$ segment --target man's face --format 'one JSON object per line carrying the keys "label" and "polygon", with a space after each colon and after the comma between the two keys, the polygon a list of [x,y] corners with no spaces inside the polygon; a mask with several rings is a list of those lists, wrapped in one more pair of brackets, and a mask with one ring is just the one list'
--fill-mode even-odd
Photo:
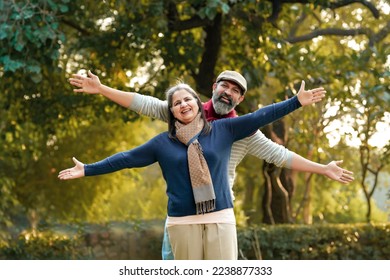
{"label": "man's face", "polygon": [[213,91],[212,100],[214,109],[217,114],[222,115],[226,115],[236,107],[244,98],[242,94],[242,90],[236,83],[228,81],[221,81],[214,84],[213,87]]}

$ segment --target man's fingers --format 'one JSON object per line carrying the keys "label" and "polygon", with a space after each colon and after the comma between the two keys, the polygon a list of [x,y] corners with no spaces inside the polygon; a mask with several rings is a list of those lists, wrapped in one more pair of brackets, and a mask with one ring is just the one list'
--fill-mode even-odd
{"label": "man's fingers", "polygon": [[88,71],[88,76],[92,78],[95,76],[97,75],[94,75],[89,69]]}
{"label": "man's fingers", "polygon": [[81,79],[86,77],[85,76],[78,74],[72,74],[72,77],[77,79]]}
{"label": "man's fingers", "polygon": [[82,82],[81,80],[71,79],[69,80],[70,84],[77,86],[81,86]]}
{"label": "man's fingers", "polygon": [[339,182],[346,184],[350,183],[355,179],[351,178],[340,178]]}

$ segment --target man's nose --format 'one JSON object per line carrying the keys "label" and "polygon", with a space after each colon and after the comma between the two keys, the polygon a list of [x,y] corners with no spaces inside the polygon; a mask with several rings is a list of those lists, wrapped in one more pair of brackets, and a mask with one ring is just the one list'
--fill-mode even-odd
{"label": "man's nose", "polygon": [[227,89],[225,89],[224,93],[230,96],[234,94],[233,93],[231,89],[229,88]]}

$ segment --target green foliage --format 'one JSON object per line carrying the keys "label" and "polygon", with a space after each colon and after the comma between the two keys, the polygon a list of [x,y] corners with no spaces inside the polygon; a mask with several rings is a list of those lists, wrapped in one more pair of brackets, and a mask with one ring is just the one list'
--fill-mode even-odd
{"label": "green foliage", "polygon": [[[390,225],[386,223],[379,223],[375,224],[340,224],[304,225],[278,225],[274,226],[264,225],[252,227],[238,227],[239,259],[286,260],[388,260],[390,256],[390,242],[388,237],[390,230]],[[157,221],[139,221],[131,223],[111,223],[102,225],[94,224],[79,224],[76,230],[67,227],[67,234],[58,226],[37,233],[29,232],[24,233],[16,240],[4,242],[0,242],[0,259],[46,260],[59,259],[73,260],[78,259],[159,259],[161,254],[161,243],[163,231],[164,220]],[[76,235],[68,232],[78,232]],[[121,244],[127,244],[124,248]]]}
{"label": "green foliage", "polygon": [[[159,123],[148,120],[140,120],[131,124],[123,124],[121,120],[109,121],[99,119],[97,123],[93,123],[80,127],[76,133],[75,137],[61,139],[56,143],[58,147],[54,155],[55,160],[50,160],[47,170],[55,170],[45,182],[46,187],[39,191],[44,198],[32,207],[42,207],[46,209],[51,209],[52,213],[48,216],[46,210],[42,214],[44,219],[58,219],[64,221],[80,221],[100,222],[114,220],[122,220],[126,218],[148,218],[147,214],[142,215],[142,208],[147,204],[155,204],[156,200],[152,200],[151,193],[158,191],[163,196],[157,197],[158,202],[165,197],[161,174],[151,175],[151,169],[145,168],[144,172],[145,177],[141,176],[141,170],[124,170],[114,174],[71,181],[58,181],[57,177],[58,171],[73,165],[71,159],[73,155],[84,163],[97,161],[114,153],[130,149],[141,144],[159,131],[161,126],[165,127],[165,123]],[[161,218],[161,212],[165,214],[165,208],[153,213]],[[90,141],[97,136],[104,135],[104,139],[98,137],[99,141]],[[145,130],[143,126],[147,126],[151,129]],[[156,186],[148,186],[154,182]],[[149,180],[155,177],[155,181]]]}
{"label": "green foliage", "polygon": [[[250,156],[246,156],[236,169],[237,175],[234,186],[235,202],[235,208],[237,224],[246,225],[249,223],[258,223],[262,221],[263,212],[262,205],[262,198],[264,190],[264,182],[262,172],[262,162],[257,158]],[[244,218],[239,219],[240,215],[237,214],[241,211],[245,214]]]}
{"label": "green foliage", "polygon": [[[17,201],[13,192],[12,193],[13,185],[12,187],[13,181],[6,177],[0,177],[0,198],[1,196],[0,203],[0,228],[6,228],[12,225],[11,218],[11,216],[13,213],[12,209],[15,209],[16,204],[17,206]],[[2,236],[1,232],[0,231],[0,240]]]}
{"label": "green foliage", "polygon": [[79,247],[81,243],[79,239],[75,237],[70,238],[66,236],[62,236],[49,231],[38,233],[26,232],[24,234],[20,235],[18,239],[10,242],[0,247],[0,258],[8,260],[76,260],[84,258]]}
{"label": "green foliage", "polygon": [[[227,14],[229,13],[230,9],[230,8],[229,4],[224,2],[229,2],[231,1],[215,0],[210,0],[206,1],[205,6],[199,8],[197,14],[202,18],[207,18],[211,20],[215,18],[218,13]],[[200,3],[198,2],[200,1],[192,1],[196,4]]]}
{"label": "green foliage", "polygon": [[65,40],[65,35],[59,28],[58,17],[62,14],[68,12],[68,6],[69,0],[55,1],[49,1],[35,0],[33,1],[2,1],[2,5],[0,5],[0,42],[4,47],[0,48],[0,65],[3,66],[3,72],[8,72],[13,73],[17,71],[21,71],[27,74],[36,84],[42,80],[42,65],[53,65],[53,62],[57,61],[60,55],[60,46]]}
{"label": "green foliage", "polygon": [[390,231],[390,224],[353,224],[347,225],[340,224],[334,225],[316,225],[312,226],[292,225],[262,226],[239,230],[238,238],[242,258],[251,259],[261,258],[271,260],[380,260],[387,260],[390,256],[390,243],[387,237]]}
{"label": "green foliage", "polygon": [[[348,146],[348,132],[335,128],[342,137],[337,147],[328,147],[331,121],[350,116],[360,121],[350,124],[361,140],[367,140],[378,130],[376,125],[389,111],[389,95],[388,38],[376,40],[389,20],[389,15],[381,11],[379,18],[372,16],[371,11],[356,3],[332,11],[330,1],[312,1],[308,4],[294,3],[284,4],[277,18],[272,21],[273,9],[271,1],[228,1],[216,0],[198,1],[67,1],[34,0],[30,1],[0,1],[0,144],[3,149],[0,154],[0,219],[3,227],[12,224],[13,218],[27,215],[32,209],[37,212],[41,222],[54,220],[101,221],[163,217],[165,208],[164,183],[156,169],[124,171],[120,173],[80,181],[58,182],[57,171],[72,164],[70,157],[77,156],[81,161],[91,162],[121,150],[127,149],[144,142],[163,129],[149,123],[135,123],[137,116],[101,98],[72,93],[67,80],[71,74],[83,69],[91,69],[99,76],[104,84],[127,91],[137,91],[164,99],[164,90],[178,78],[192,84],[206,79],[207,89],[211,88],[212,78],[196,77],[206,67],[211,77],[220,70],[229,68],[241,71],[248,80],[250,87],[244,103],[239,106],[240,113],[252,111],[259,106],[284,99],[295,94],[302,78],[306,81],[306,88],[322,85],[326,88],[328,99],[319,105],[302,109],[286,118],[288,137],[288,148],[315,161],[326,163],[333,159],[345,159],[343,166],[354,171],[359,183],[361,169],[356,158],[356,150]],[[358,193],[357,182],[345,188],[319,176],[313,176],[311,183],[315,192],[312,196],[313,221],[360,221],[362,202],[352,198]],[[260,163],[256,160],[242,164],[238,178],[236,204],[256,218],[260,218],[261,188]],[[346,27],[371,30],[369,34],[349,36],[326,35],[292,44],[292,38],[315,31]],[[212,50],[216,56],[216,65],[212,64],[206,53],[207,30],[213,30],[214,21],[219,18],[220,22],[221,45],[214,44]],[[386,162],[388,148],[374,150],[373,167]],[[297,175],[297,189],[304,191],[306,186],[305,175]],[[338,105],[339,109],[333,116],[324,113],[332,105]],[[303,192],[298,192],[293,206],[299,205]],[[196,24],[183,28],[191,19],[196,19]],[[209,96],[212,91],[204,90],[202,94]],[[380,1],[371,1],[378,8]],[[246,218],[240,213],[244,224]]]}

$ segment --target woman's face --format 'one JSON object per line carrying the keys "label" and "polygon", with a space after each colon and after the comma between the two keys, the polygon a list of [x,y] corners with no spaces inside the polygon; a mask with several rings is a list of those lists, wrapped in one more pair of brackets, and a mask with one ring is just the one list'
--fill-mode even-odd
{"label": "woman's face", "polygon": [[187,124],[193,121],[199,112],[199,107],[197,103],[197,99],[190,93],[183,89],[176,91],[172,96],[172,104],[171,111],[174,117],[183,124]]}

